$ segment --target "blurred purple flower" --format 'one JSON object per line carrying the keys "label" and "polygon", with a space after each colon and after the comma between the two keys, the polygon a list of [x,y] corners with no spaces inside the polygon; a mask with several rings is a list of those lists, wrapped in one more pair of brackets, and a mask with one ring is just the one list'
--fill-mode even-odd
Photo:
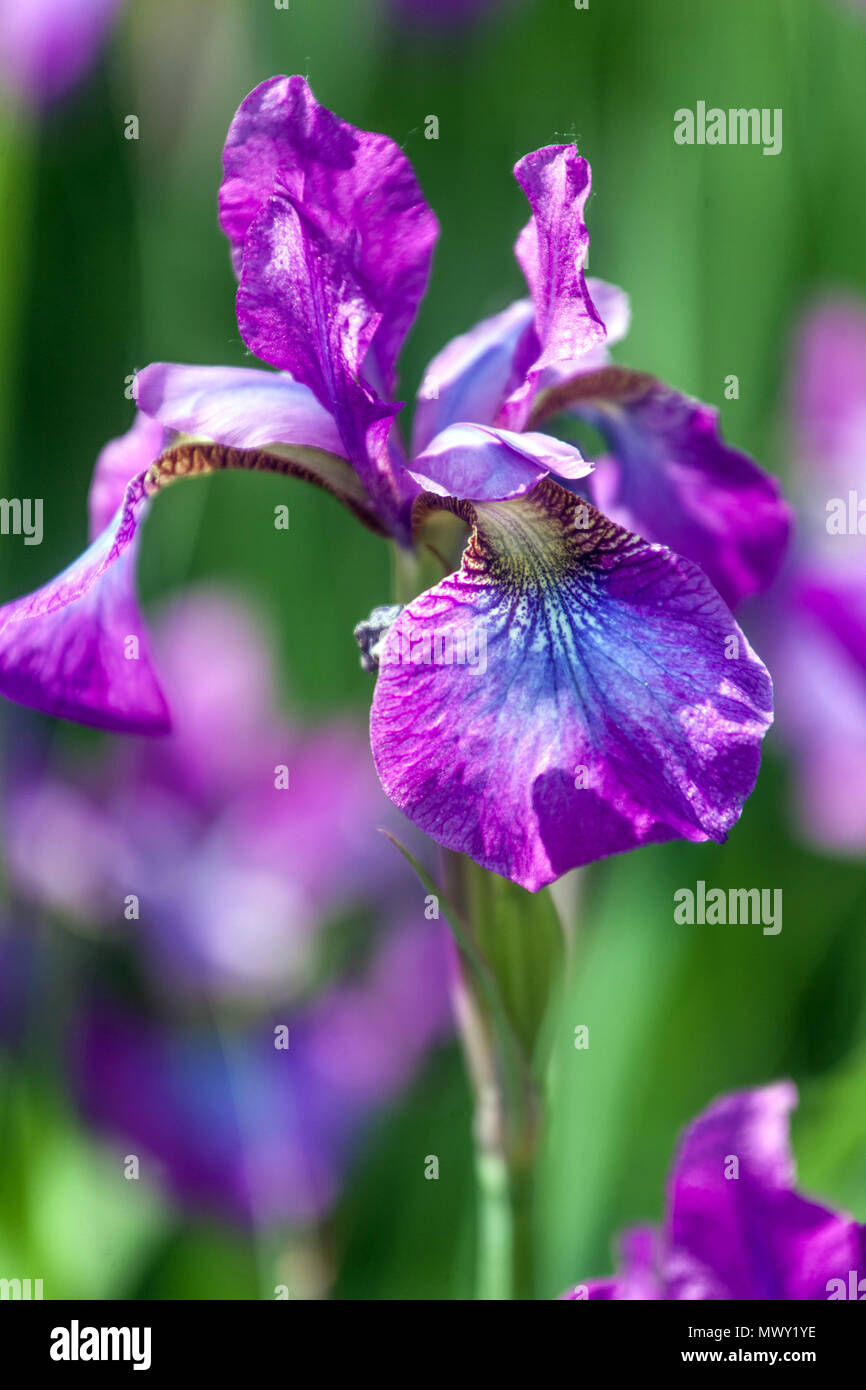
{"label": "blurred purple flower", "polygon": [[823,848],[842,853],[861,853],[866,845],[866,348],[866,307],[853,299],[833,299],[820,304],[806,318],[796,340],[789,401],[799,522],[795,547],[778,586],[764,601],[762,614],[774,671],[781,738],[787,743],[795,768],[797,816],[806,836]]}
{"label": "blurred purple flower", "polygon": [[[604,346],[626,333],[629,306],[621,290],[584,277],[590,168],[571,145],[530,152],[514,169],[532,211],[515,248],[531,294],[448,345],[429,365],[418,404],[411,461],[396,427],[395,363],[426,286],[437,226],[403,151],[384,136],[357,130],[318,104],[302,77],[267,80],[246,98],[230,125],[219,211],[239,278],[237,318],[245,344],[278,371],[155,364],[138,375],[137,400],[145,417],[96,464],[91,547],[55,581],[0,610],[0,691],[46,712],[117,730],[159,732],[169,724],[166,703],[150,662],[134,593],[135,546],[150,497],[178,477],[227,467],[297,474],[331,490],[370,528],[406,546],[438,509],[457,513],[473,530],[460,570],[405,607],[384,640],[370,728],[376,769],[391,800],[436,841],[533,890],[596,857],[674,838],[724,841],[753,786],[772,709],[770,679],[726,607],[764,588],[779,567],[789,518],[775,483],[720,438],[716,413],[634,370],[609,365]],[[592,469],[575,447],[537,427],[565,411],[599,425],[611,453],[596,474],[611,520],[575,493]],[[124,659],[130,633],[141,641],[140,660]],[[485,664],[458,656],[477,649],[483,636]],[[432,657],[445,636],[454,659]]]}
{"label": "blurred purple flower", "polygon": [[55,101],[77,83],[96,59],[123,0],[0,0],[0,85],[28,104],[41,105]]}
{"label": "blurred purple flower", "polygon": [[[131,924],[149,967],[164,989],[258,999],[302,988],[315,971],[322,922],[372,901],[383,912],[407,870],[376,828],[389,822],[396,831],[395,815],[378,788],[361,731],[339,720],[314,729],[293,726],[275,714],[269,643],[249,606],[218,591],[202,590],[169,607],[158,626],[156,644],[179,717],[169,738],[114,743],[100,762],[84,772],[19,770],[8,804],[7,855],[17,888],[55,911],[117,932],[129,893],[140,898],[140,918]],[[276,787],[278,768],[288,769],[288,789]]]}
{"label": "blurred purple flower", "polygon": [[[180,718],[167,739],[114,742],[98,762],[45,774],[20,759],[6,812],[9,871],[16,894],[131,948],[159,1005],[157,1019],[91,985],[96,1003],[83,1005],[73,1055],[76,1086],[89,1121],[146,1160],[179,1201],[244,1223],[307,1222],[331,1205],[367,1124],[413,1077],[427,1049],[451,1030],[443,924],[425,920],[422,897],[401,859],[376,829],[396,819],[376,782],[363,734],[342,720],[306,730],[277,717],[268,642],[251,609],[236,598],[205,588],[168,608],[155,628],[155,642]],[[26,1010],[27,957],[17,936],[0,939],[0,1035],[20,1030]],[[365,922],[360,959],[341,964],[351,919]],[[219,1032],[200,1023],[202,1002],[224,1020]],[[123,909],[129,893],[138,896],[138,916],[126,922]],[[289,1047],[275,1047],[275,1026],[289,1028]],[[288,768],[288,788],[275,787],[275,768]]]}
{"label": "blurred purple flower", "polygon": [[623,1267],[615,1277],[579,1285],[562,1296],[568,1300],[812,1301],[849,1297],[866,1266],[866,1227],[801,1196],[794,1188],[795,1172],[789,1141],[789,1113],[797,1103],[796,1089],[789,1082],[737,1093],[716,1101],[684,1132],[668,1186],[668,1213],[661,1232],[641,1228],[628,1234],[623,1244]]}
{"label": "blurred purple flower", "polygon": [[[305,1224],[323,1215],[338,1196],[348,1165],[377,1109],[390,1101],[411,1078],[427,1048],[448,1031],[446,960],[437,924],[412,921],[390,933],[363,978],[326,992],[309,1004],[263,1025],[218,1035],[196,1028],[173,1027],[102,1005],[91,1012],[80,1029],[74,1060],[77,1088],[88,1120],[142,1159],[142,1176],[157,1174],[180,1203],[249,1225]],[[275,1046],[275,1028],[288,1027],[288,1048]]]}

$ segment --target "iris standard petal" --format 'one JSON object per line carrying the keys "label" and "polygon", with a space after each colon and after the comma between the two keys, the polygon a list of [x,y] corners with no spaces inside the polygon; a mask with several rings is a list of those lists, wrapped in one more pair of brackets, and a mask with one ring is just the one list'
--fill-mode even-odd
{"label": "iris standard petal", "polygon": [[[484,319],[467,332],[450,341],[429,363],[419,389],[413,427],[413,449],[416,454],[422,452],[433,437],[452,424],[466,421],[485,425],[494,423],[510,391],[519,387],[515,364],[518,346],[533,321],[533,306],[529,299],[521,299],[496,315]],[[619,287],[588,276],[586,283],[594,305],[605,325],[606,335],[604,345],[588,353],[581,361],[586,368],[607,365],[606,348],[626,337],[630,324],[630,307],[628,297]]]}
{"label": "iris standard petal", "polygon": [[384,403],[364,380],[361,366],[382,316],[359,280],[357,260],[325,236],[311,219],[293,203],[286,189],[279,186],[247,231],[243,272],[237,298],[238,324],[245,342],[258,356],[308,387],[337,424],[345,455],[351,460],[385,527],[404,540],[408,533],[408,508],[417,487],[394,459],[388,446],[388,436],[399,405]]}
{"label": "iris standard petal", "polygon": [[524,380],[506,403],[497,422],[506,428],[521,429],[526,425],[534,395],[543,384],[548,371],[561,371],[569,363],[576,364],[604,341],[605,328],[588,292],[583,271],[589,240],[583,210],[590,191],[590,165],[570,146],[546,146],[527,155],[515,167],[515,175],[530,203],[533,216],[518,238],[515,251],[529,285],[535,312],[533,328],[524,335],[515,363]]}
{"label": "iris standard petal", "polygon": [[464,499],[491,500],[517,497],[530,491],[549,471],[574,480],[584,477],[592,468],[574,447],[546,434],[519,433],[466,423],[450,426],[432,440],[425,451],[413,461],[411,472],[418,483],[432,493]]}
{"label": "iris standard petal", "polygon": [[586,285],[593,305],[605,328],[605,346],[610,347],[619,342],[627,336],[631,325],[631,308],[628,294],[619,286],[592,276],[586,276]]}
{"label": "iris standard petal", "polygon": [[611,518],[697,562],[731,607],[768,587],[778,573],[790,535],[791,512],[775,479],[761,471],[748,456],[726,444],[720,433],[717,411],[671,389],[647,374],[612,366],[559,383],[538,396],[530,422],[536,424],[565,408],[590,421],[605,437],[613,454],[596,469],[591,489],[593,502]]}
{"label": "iris standard petal", "polygon": [[277,184],[317,222],[325,240],[355,265],[357,278],[380,314],[373,347],[379,387],[391,392],[396,358],[425,290],[438,229],[435,215],[426,203],[409,160],[397,144],[384,135],[358,130],[319,104],[302,76],[277,77],[262,83],[243,101],[230,127],[223,155],[225,176],[220,191],[220,222],[231,243],[238,274],[243,263],[245,237]]}
{"label": "iris standard petal", "polygon": [[533,310],[529,299],[521,299],[497,314],[481,321],[468,332],[452,340],[430,362],[425,372],[418,395],[413,428],[413,449],[416,454],[422,452],[433,437],[449,426],[464,421],[487,425],[493,424],[510,389],[520,384],[514,379],[514,358],[519,341],[532,322]]}
{"label": "iris standard petal", "polygon": [[619,528],[547,478],[524,499],[497,503],[449,504],[475,527],[460,570],[406,607],[385,640],[371,718],[373,754],[384,790],[408,817],[440,843],[534,891],[574,867],[616,852],[673,838],[724,840],[756,779],[762,738],[771,720],[770,678],[709,582],[692,563]]}

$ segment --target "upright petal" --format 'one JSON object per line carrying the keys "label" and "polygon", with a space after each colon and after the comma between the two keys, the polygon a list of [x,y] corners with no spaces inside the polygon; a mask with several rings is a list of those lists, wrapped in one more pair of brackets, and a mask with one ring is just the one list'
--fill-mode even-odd
{"label": "upright petal", "polygon": [[569,363],[576,364],[604,341],[605,327],[590,297],[583,271],[589,240],[583,211],[590,191],[590,168],[572,145],[545,147],[526,156],[515,167],[515,175],[530,202],[532,217],[518,238],[515,251],[529,285],[535,311],[534,328],[524,336],[517,359],[524,380],[506,403],[497,422],[508,428],[523,429],[527,421],[535,392],[544,385],[546,373],[563,370]]}
{"label": "upright petal", "polygon": [[726,444],[721,435],[716,411],[663,385],[651,376],[620,367],[606,367],[551,386],[537,401],[530,422],[536,424],[563,409],[570,409],[595,425],[607,440],[613,455],[599,464],[592,481],[592,499],[611,518],[697,562],[731,607],[768,587],[778,573],[790,533],[791,513],[775,480],[760,470],[748,456]]}
{"label": "upright petal", "polygon": [[223,157],[225,176],[220,192],[220,222],[231,243],[239,274],[243,263],[245,236],[277,184],[315,221],[324,238],[345,260],[354,262],[358,281],[380,314],[372,349],[380,385],[385,392],[392,391],[396,358],[426,288],[433,248],[438,234],[436,219],[424,198],[409,160],[395,143],[384,135],[358,130],[319,104],[301,76],[273,78],[261,84],[243,101],[229,129]]}
{"label": "upright petal", "polygon": [[410,819],[444,846],[465,852],[482,865],[535,890],[577,865],[636,846],[675,838],[724,840],[757,778],[760,741],[771,720],[770,679],[711,585],[693,564],[612,524],[547,478],[527,497],[502,503],[450,504],[475,527],[460,570],[406,607],[385,640],[371,720],[373,753],[384,789]]}
{"label": "upright petal", "polygon": [[493,424],[511,388],[520,384],[514,378],[514,360],[518,344],[532,322],[533,310],[530,300],[524,299],[515,302],[499,313],[480,322],[468,332],[452,340],[429,362],[419,391],[413,427],[413,451],[421,453],[432,438],[451,425],[466,421],[489,426]]}
{"label": "upright petal", "polygon": [[[523,298],[497,314],[483,320],[466,333],[452,340],[428,364],[418,395],[413,428],[413,451],[420,454],[435,435],[454,423],[466,422],[492,426],[510,393],[521,384],[516,364],[518,350],[534,320],[533,302]],[[582,360],[584,368],[605,366],[608,359],[606,348],[626,336],[630,322],[629,297],[617,286],[589,277],[586,283],[596,309],[605,324],[605,344],[589,352]],[[553,377],[567,375],[567,368],[551,369]]]}
{"label": "upright petal", "polygon": [[757,1090],[740,1092],[715,1102],[686,1132],[674,1166],[670,1190],[668,1297],[672,1299],[818,1300],[828,1298],[827,1282],[834,1277],[847,1281],[849,1270],[857,1268],[860,1236],[856,1223],[798,1195],[794,1190],[794,1165],[789,1142],[789,1114],[796,1104],[796,1089],[788,1082]]}
{"label": "upright petal", "polygon": [[363,378],[363,362],[383,316],[361,282],[357,255],[330,240],[278,180],[275,190],[246,233],[243,272],[237,298],[238,321],[243,339],[255,354],[308,387],[337,425],[345,454],[352,462],[385,527],[404,540],[407,534],[409,502],[418,489],[389,451],[388,439],[399,405],[385,404]]}

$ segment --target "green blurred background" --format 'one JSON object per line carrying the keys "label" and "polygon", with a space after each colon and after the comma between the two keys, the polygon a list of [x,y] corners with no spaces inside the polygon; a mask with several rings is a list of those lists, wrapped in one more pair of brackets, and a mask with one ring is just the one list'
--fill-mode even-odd
{"label": "green blurred background", "polygon": [[[863,118],[866,10],[835,0],[594,0],[585,12],[568,0],[503,2],[472,33],[402,35],[378,0],[293,0],[287,12],[264,0],[131,0],[99,66],[63,106],[40,120],[5,114],[0,132],[0,495],[44,497],[47,539],[39,548],[2,543],[2,600],[39,585],[82,549],[89,475],[99,446],[131,421],[126,376],[153,359],[241,364],[248,360],[233,317],[233,278],[215,214],[222,139],[237,104],[256,83],[277,72],[306,74],[318,98],[358,126],[386,131],[404,147],[443,226],[431,287],[403,359],[403,394],[410,400],[426,360],[449,338],[523,293],[511,246],[526,212],[510,168],[530,148],[574,137],[594,167],[590,208],[591,273],[625,286],[633,303],[633,331],[615,355],[721,407],[726,437],[785,477],[784,399],[792,330],[808,302],[828,287],[866,293],[866,125]],[[611,1267],[611,1240],[623,1223],[660,1216],[664,1178],[679,1128],[718,1092],[791,1074],[803,1091],[794,1133],[804,1188],[866,1218],[866,890],[862,864],[822,858],[795,840],[787,817],[788,777],[771,738],[759,787],[726,847],[655,847],[592,869],[580,880],[575,965],[555,1045],[538,1231],[540,1296]],[[267,1244],[173,1212],[157,1191],[136,1183],[135,1199],[106,1183],[103,1152],[71,1114],[39,1044],[0,1071],[0,1245],[6,1265],[46,1274],[58,1296],[220,1298],[268,1296]],[[287,693],[311,717],[349,708],[363,721],[371,694],[350,636],[354,623],[390,594],[388,550],[327,497],[292,481],[226,475],[160,495],[147,526],[140,577],[147,607],[199,576],[236,581],[275,614]],[[333,1221],[340,1298],[458,1298],[471,1292],[473,1206],[468,1095],[455,1049],[434,1060],[403,1105],[378,1126]],[[682,148],[673,142],[673,111],[696,103],[784,109],[784,151],[768,159],[756,148]],[[783,888],[784,930],[674,926],[672,892],[703,877],[709,884]],[[440,1155],[440,1182],[421,1181],[418,1153]],[[95,748],[102,737],[63,726],[54,738]],[[275,500],[291,505],[290,533],[269,526]],[[574,1050],[575,1025],[590,1025],[590,1050]],[[740,399],[723,400],[724,377],[739,376]],[[124,140],[125,115],[139,116],[140,140]],[[439,116],[439,140],[424,139],[426,115]]]}

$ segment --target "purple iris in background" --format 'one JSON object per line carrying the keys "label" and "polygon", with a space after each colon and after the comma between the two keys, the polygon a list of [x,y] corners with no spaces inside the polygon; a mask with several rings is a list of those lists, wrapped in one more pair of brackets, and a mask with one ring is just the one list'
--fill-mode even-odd
{"label": "purple iris in background", "polygon": [[569,1300],[756,1300],[807,1301],[859,1297],[858,1284],[866,1255],[866,1227],[801,1196],[794,1188],[795,1172],[789,1139],[789,1114],[796,1104],[796,1089],[790,1082],[736,1093],[716,1101],[684,1132],[668,1188],[668,1211],[662,1232],[644,1228],[629,1233],[623,1243],[623,1268],[614,1278],[581,1284],[562,1296]]}
{"label": "purple iris in background", "polygon": [[796,542],[779,583],[764,602],[762,612],[776,677],[780,732],[791,753],[795,774],[797,816],[806,836],[823,848],[840,853],[860,853],[866,845],[866,307],[852,298],[823,301],[805,319],[796,341],[790,392],[790,414],[798,523]]}
{"label": "purple iris in background", "polygon": [[[241,104],[226,141],[219,213],[239,278],[237,309],[242,338],[274,371],[156,364],[138,375],[138,423],[97,464],[91,499],[92,545],[60,577],[0,610],[0,692],[50,713],[117,730],[160,732],[168,727],[168,708],[152,666],[133,589],[136,540],[150,497],[177,478],[229,467],[295,474],[328,488],[373,530],[452,568],[442,535],[449,516],[471,532],[458,569],[405,607],[378,645],[380,669],[370,722],[374,756],[381,783],[394,803],[434,840],[533,890],[580,864],[650,842],[725,839],[754,783],[771,710],[770,679],[728,608],[765,587],[780,566],[789,517],[775,484],[720,438],[715,413],[643,374],[609,364],[605,347],[626,332],[629,308],[621,290],[584,277],[589,166],[571,145],[545,147],[524,157],[514,170],[532,211],[515,249],[531,294],[445,347],[424,375],[409,453],[398,429],[396,359],[426,286],[437,226],[403,152],[386,137],[357,130],[318,104],[302,77],[263,82]],[[560,415],[578,415],[602,431],[609,453],[594,468],[573,445],[539,427]],[[139,639],[139,660],[124,656],[129,635]]]}
{"label": "purple iris in background", "polygon": [[443,1041],[450,1030],[444,943],[437,924],[415,922],[389,933],[362,975],[329,986],[310,1001],[290,1005],[261,1022],[219,1031],[142,1016],[114,1002],[98,999],[81,1018],[71,1050],[75,1089],[87,1120],[128,1151],[143,1155],[143,1177],[158,1177],[179,1203],[247,1225],[307,1224],[323,1217],[334,1203],[375,1116],[407,1087],[432,1044]]}
{"label": "purple iris in background", "polygon": [[76,84],[94,61],[124,0],[0,0],[0,85],[28,104],[41,105],[55,101]]}
{"label": "purple iris in background", "polygon": [[[7,809],[6,837],[10,880],[20,901],[40,906],[88,935],[131,953],[142,990],[160,1006],[147,1012],[100,979],[88,985],[69,1050],[77,1093],[89,1121],[144,1159],[142,1176],[159,1176],[178,1200],[247,1223],[308,1222],[321,1215],[337,1197],[347,1166],[373,1116],[411,1081],[430,1046],[450,1032],[446,948],[441,923],[424,919],[412,878],[375,827],[396,819],[375,780],[363,734],[342,721],[306,730],[275,715],[268,639],[248,604],[204,589],[169,608],[156,628],[156,646],[179,716],[173,735],[162,741],[128,740],[110,747],[101,761],[41,773],[20,758]],[[0,1032],[20,1035],[31,974],[19,932],[0,938]],[[202,1021],[216,1011],[219,1030]]]}
{"label": "purple iris in background", "polygon": [[[350,723],[335,719],[318,729],[294,725],[275,712],[272,638],[251,606],[218,590],[204,589],[186,596],[162,614],[156,634],[160,665],[177,714],[173,734],[165,740],[125,740],[85,766],[20,767],[8,795],[5,840],[8,861],[18,887],[53,912],[111,937],[120,922],[144,947],[148,968],[161,989],[256,1000],[304,990],[315,973],[323,923],[373,901],[384,906],[406,889],[405,871],[376,827],[398,821],[375,781],[363,735]],[[140,919],[124,922],[123,905],[129,893],[140,898]]]}

